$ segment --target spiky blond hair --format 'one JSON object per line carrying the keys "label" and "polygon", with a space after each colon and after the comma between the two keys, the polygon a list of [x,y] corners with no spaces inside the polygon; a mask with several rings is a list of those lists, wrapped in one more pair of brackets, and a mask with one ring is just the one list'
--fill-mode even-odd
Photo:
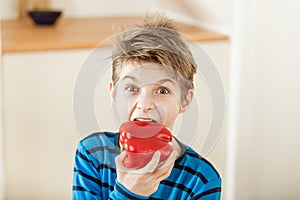
{"label": "spiky blond hair", "polygon": [[125,31],[115,36],[112,41],[113,42],[112,63],[112,80],[115,85],[119,79],[119,75],[123,64],[129,62],[138,63],[140,62],[157,63],[172,69],[168,71],[180,82],[181,88],[181,100],[185,99],[189,89],[194,89],[193,78],[197,68],[193,57],[186,43],[178,31],[173,21],[161,13],[156,13],[150,14],[148,13],[143,19],[141,23],[137,25],[137,28]]}

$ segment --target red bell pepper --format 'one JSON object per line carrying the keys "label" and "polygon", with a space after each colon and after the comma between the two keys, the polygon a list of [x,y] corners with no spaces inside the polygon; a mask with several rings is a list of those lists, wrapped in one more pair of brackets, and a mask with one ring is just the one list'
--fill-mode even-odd
{"label": "red bell pepper", "polygon": [[168,128],[160,124],[151,122],[137,121],[129,121],[122,124],[119,129],[120,133],[120,141],[126,153],[126,156],[123,161],[125,167],[130,168],[138,169],[143,167],[151,160],[153,156],[156,151],[160,151],[160,162],[166,160],[170,154],[173,150],[172,139],[172,135]]}

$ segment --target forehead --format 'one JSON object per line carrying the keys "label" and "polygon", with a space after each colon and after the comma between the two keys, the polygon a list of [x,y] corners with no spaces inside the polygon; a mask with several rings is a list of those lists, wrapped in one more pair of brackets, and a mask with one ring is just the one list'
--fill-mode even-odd
{"label": "forehead", "polygon": [[174,71],[172,74],[173,69],[164,66],[156,63],[142,63],[136,64],[133,63],[123,64],[120,74],[120,80],[123,80],[132,79],[139,82],[146,83],[155,83],[163,81],[167,81],[176,84],[177,82],[174,78]]}

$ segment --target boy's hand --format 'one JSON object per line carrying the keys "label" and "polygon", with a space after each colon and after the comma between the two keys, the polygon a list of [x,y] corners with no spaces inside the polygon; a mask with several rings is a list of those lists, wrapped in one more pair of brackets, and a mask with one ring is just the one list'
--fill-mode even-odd
{"label": "boy's hand", "polygon": [[126,155],[125,151],[116,157],[117,177],[118,182],[122,184],[126,188],[130,191],[138,195],[143,196],[148,196],[152,194],[157,191],[160,182],[168,177],[170,174],[174,165],[174,163],[178,154],[175,150],[170,155],[167,160],[165,160],[163,164],[159,166],[160,154],[158,150],[153,156],[151,160],[145,167],[135,170],[130,169],[126,168],[123,164],[123,160]]}

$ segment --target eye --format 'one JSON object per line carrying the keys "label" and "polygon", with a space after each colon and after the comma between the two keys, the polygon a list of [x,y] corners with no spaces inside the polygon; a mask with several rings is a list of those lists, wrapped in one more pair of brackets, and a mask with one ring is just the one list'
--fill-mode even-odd
{"label": "eye", "polygon": [[138,88],[135,86],[129,85],[131,86],[127,86],[126,89],[127,91],[133,93],[138,92]]}
{"label": "eye", "polygon": [[160,87],[162,88],[158,88],[157,93],[160,94],[169,94],[170,93],[168,89],[164,87]]}

